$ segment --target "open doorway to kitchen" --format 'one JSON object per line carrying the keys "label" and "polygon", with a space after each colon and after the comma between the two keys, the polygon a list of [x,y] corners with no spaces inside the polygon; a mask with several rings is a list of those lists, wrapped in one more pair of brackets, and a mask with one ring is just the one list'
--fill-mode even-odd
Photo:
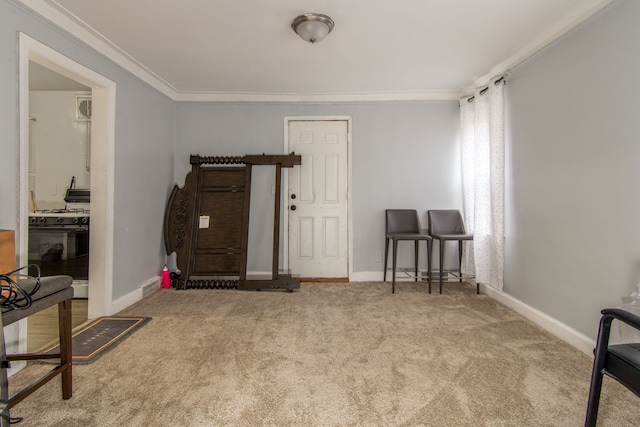
{"label": "open doorway to kitchen", "polygon": [[[81,259],[84,252],[90,257],[90,266],[80,267],[76,266],[66,274],[86,275],[86,280],[79,280],[77,295],[87,297],[87,318],[94,318],[111,313],[113,250],[113,157],[115,110],[115,83],[70,59],[27,35],[20,33],[20,176],[19,259],[20,265],[26,265],[33,257],[34,251],[39,256],[48,256],[47,262],[58,257],[56,249],[67,251],[64,257]],[[43,190],[33,186],[30,190],[29,161],[29,135],[31,86],[36,90],[36,82],[32,70],[42,72],[53,78],[59,78],[77,85],[71,98],[72,123],[77,129],[79,137],[75,143],[78,149],[75,155],[82,163],[61,183],[48,182]],[[40,224],[50,224],[54,235],[61,230],[64,235],[62,247],[53,246],[53,250],[47,255],[48,243],[44,242],[45,247],[30,248],[29,241],[30,231],[34,221]],[[34,208],[39,209],[38,199],[43,209],[66,211],[47,214],[32,215]],[[38,131],[38,116],[35,120],[38,143],[46,140],[47,136]],[[76,209],[73,216],[67,214],[69,209]],[[43,193],[39,200],[34,191]],[[47,100],[54,104],[60,101]]]}
{"label": "open doorway to kitchen", "polygon": [[91,155],[91,88],[55,72],[33,61],[29,61],[29,188],[28,263],[38,265],[42,276],[65,274],[74,277],[74,299],[88,299],[89,264],[91,259],[89,250]]}
{"label": "open doorway to kitchen", "polygon": [[[64,274],[73,277],[74,297],[72,305],[73,328],[87,321],[89,273],[90,180],[91,176],[90,160],[91,134],[91,88],[64,76],[36,62],[29,61],[29,114],[28,185],[29,195],[27,253],[29,265],[37,265],[42,276],[47,276]],[[27,351],[36,351],[57,338],[57,306],[27,317]]]}

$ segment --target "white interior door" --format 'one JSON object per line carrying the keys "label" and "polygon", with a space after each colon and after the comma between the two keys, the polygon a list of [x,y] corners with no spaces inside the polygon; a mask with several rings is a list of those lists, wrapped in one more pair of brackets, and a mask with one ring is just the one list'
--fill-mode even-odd
{"label": "white interior door", "polygon": [[302,165],[289,170],[288,207],[288,258],[291,272],[303,278],[348,278],[348,120],[297,120],[288,122],[289,150],[301,155]]}

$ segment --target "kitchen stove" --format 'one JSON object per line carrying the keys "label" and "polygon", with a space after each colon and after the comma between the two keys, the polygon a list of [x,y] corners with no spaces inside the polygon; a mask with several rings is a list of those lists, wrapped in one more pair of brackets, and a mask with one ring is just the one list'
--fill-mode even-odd
{"label": "kitchen stove", "polygon": [[89,246],[89,235],[90,213],[89,209],[84,207],[68,207],[64,209],[37,210],[29,213],[29,263],[37,264],[40,268],[41,275],[52,275],[65,274],[74,277],[74,294],[76,298],[86,298],[88,294]]}
{"label": "kitchen stove", "polygon": [[30,229],[57,230],[55,229],[68,230],[88,231],[90,213],[88,209],[80,208],[72,208],[70,209],[62,209],[38,210],[29,214],[29,223]]}

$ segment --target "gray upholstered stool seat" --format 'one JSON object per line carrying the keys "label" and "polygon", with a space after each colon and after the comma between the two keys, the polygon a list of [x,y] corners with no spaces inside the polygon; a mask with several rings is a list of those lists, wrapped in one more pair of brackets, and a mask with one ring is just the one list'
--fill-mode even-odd
{"label": "gray upholstered stool seat", "polygon": [[436,239],[449,240],[473,240],[473,234],[449,234],[437,233],[433,233],[430,235]]}
{"label": "gray upholstered stool seat", "polygon": [[[3,361],[22,361],[46,359],[60,359],[60,363],[55,365],[53,369],[26,388],[14,394],[8,401],[8,407],[11,408],[57,375],[61,374],[62,390],[62,399],[69,399],[72,395],[72,325],[71,321],[73,290],[73,277],[61,275],[44,277],[40,278],[40,288],[31,296],[32,304],[28,307],[21,309],[2,308],[2,325],[6,326],[52,306],[58,304],[58,325],[60,344],[58,353],[30,353],[3,355]],[[33,290],[36,285],[35,279],[18,280],[18,285],[28,293]],[[5,369],[3,375],[7,375]],[[6,390],[2,393],[6,396]]]}
{"label": "gray upholstered stool seat", "polygon": [[[65,275],[53,276],[42,277],[40,280],[41,285],[37,292],[31,296],[33,302],[31,306],[25,309],[13,310],[2,307],[2,315],[3,325],[6,326],[12,323],[49,307],[54,304],[73,297],[73,287],[72,289],[73,278]],[[18,285],[28,293],[32,291],[36,285],[36,279],[22,279],[18,281]]]}

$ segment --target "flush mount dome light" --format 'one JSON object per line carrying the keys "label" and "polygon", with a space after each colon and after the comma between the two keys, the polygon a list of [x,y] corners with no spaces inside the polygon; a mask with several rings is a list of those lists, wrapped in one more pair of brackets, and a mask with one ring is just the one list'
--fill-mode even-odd
{"label": "flush mount dome light", "polygon": [[319,42],[331,32],[334,27],[334,23],[331,18],[323,14],[308,13],[295,17],[291,24],[292,29],[304,40],[311,43]]}

